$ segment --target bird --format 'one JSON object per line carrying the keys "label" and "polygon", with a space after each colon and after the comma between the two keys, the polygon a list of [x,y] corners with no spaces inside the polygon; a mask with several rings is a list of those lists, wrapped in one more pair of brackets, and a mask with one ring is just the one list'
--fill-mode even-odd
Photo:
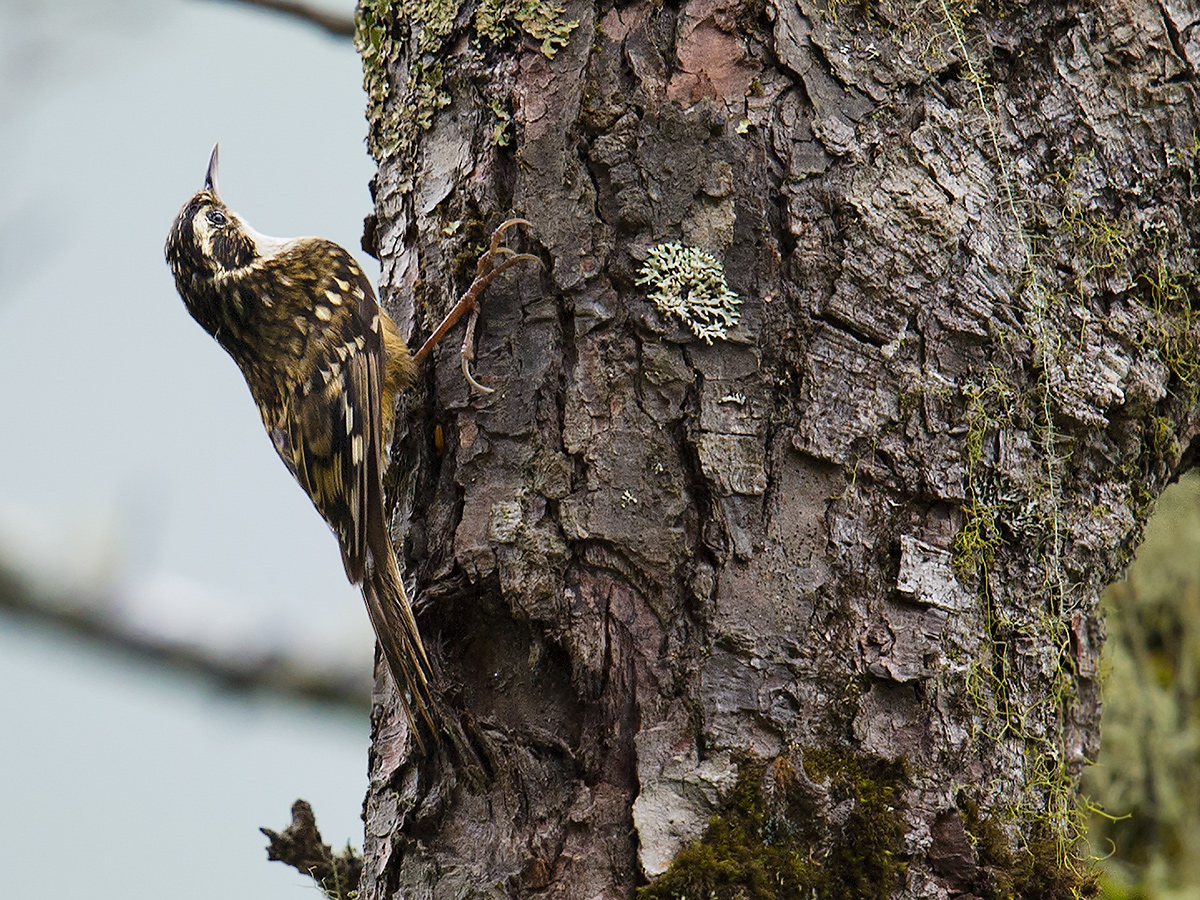
{"label": "bird", "polygon": [[396,324],[379,305],[369,279],[350,253],[336,243],[319,237],[275,238],[258,233],[223,201],[218,188],[218,146],[214,146],[202,187],[183,205],[169,232],[164,251],[178,292],[192,318],[231,356],[243,374],[276,452],[337,537],[346,576],[362,591],[368,615],[418,746],[424,748],[419,723],[423,723],[436,742],[441,729],[432,669],[406,592],[387,521],[383,485],[398,395],[413,389],[421,363],[462,316],[471,313],[461,354],[464,376],[479,390],[488,391],[470,373],[479,296],[497,276],[522,260],[541,264],[540,258],[502,246],[505,232],[528,221],[513,217],[494,230],[488,250],[479,258],[473,282],[417,352],[411,353]]}

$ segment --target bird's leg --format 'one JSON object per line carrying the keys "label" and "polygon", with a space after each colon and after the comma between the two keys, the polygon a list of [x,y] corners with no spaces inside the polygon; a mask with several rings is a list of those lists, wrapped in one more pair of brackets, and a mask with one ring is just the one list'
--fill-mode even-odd
{"label": "bird's leg", "polygon": [[413,357],[414,364],[420,365],[442,338],[466,313],[470,312],[466,335],[461,352],[463,373],[468,382],[478,390],[489,393],[494,390],[478,383],[470,372],[470,363],[474,358],[474,332],[479,310],[478,300],[480,295],[495,278],[512,266],[521,261],[530,261],[541,264],[541,260],[532,254],[519,254],[501,244],[505,231],[517,225],[530,225],[528,221],[517,217],[504,222],[493,232],[488,250],[478,261],[474,280],[457,302]]}

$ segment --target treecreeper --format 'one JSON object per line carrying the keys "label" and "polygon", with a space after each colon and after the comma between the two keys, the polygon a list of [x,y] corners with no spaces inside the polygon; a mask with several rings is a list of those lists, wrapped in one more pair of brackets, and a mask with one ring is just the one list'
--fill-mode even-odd
{"label": "treecreeper", "polygon": [[463,374],[476,389],[487,391],[469,372],[479,295],[501,273],[522,260],[540,264],[539,258],[503,247],[504,232],[527,221],[511,218],[494,230],[488,250],[480,257],[472,284],[416,353],[411,353],[396,324],[378,304],[371,283],[349,252],[335,243],[318,237],[278,238],[261,235],[225,204],[218,190],[218,151],[214,146],[203,186],[184,204],[169,233],[164,251],[179,293],[192,317],[228,352],[242,372],[276,451],[337,537],[347,578],[362,589],[367,611],[419,748],[423,748],[422,725],[437,743],[446,730],[432,670],[408,599],[387,523],[382,478],[386,468],[398,394],[413,388],[419,367],[437,343],[465,314],[470,314],[462,351]]}

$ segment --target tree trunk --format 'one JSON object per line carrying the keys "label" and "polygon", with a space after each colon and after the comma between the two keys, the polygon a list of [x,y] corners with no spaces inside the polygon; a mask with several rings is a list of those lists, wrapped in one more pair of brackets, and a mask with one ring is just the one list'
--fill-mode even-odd
{"label": "tree trunk", "polygon": [[359,14],[378,205],[368,234],[383,264],[382,298],[403,328],[422,338],[465,286],[492,227],[513,214],[532,223],[517,242],[546,261],[543,273],[519,266],[486,293],[475,374],[497,393],[473,394],[461,376],[452,334],[394,446],[395,527],[444,692],[490,771],[472,780],[441,751],[421,757],[380,680],[367,807],[363,897],[631,897],[639,885],[648,897],[1069,897],[1093,882],[1078,842],[1077,778],[1099,743],[1097,591],[1121,571],[1154,497],[1190,458],[1197,379],[1192,235],[1197,213],[1196,13],[1170,3],[970,5],[960,0],[825,5],[822,0],[605,4],[362,2]]}

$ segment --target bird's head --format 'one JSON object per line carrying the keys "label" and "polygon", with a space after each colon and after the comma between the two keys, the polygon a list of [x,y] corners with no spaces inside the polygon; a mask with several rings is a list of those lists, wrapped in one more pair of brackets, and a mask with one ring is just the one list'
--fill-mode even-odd
{"label": "bird's head", "polygon": [[220,195],[218,185],[218,148],[214,146],[202,188],[193,195],[180,211],[169,233],[165,253],[181,293],[201,281],[211,281],[246,268],[257,260],[271,257],[287,244],[287,240],[268,237],[255,231],[236,213],[227,207]]}
{"label": "bird's head", "polygon": [[203,185],[184,205],[171,228],[165,247],[166,259],[172,271],[178,292],[195,319],[212,334],[216,334],[222,319],[222,284],[229,284],[252,270],[257,264],[278,254],[291,241],[260,235],[225,204],[220,195],[218,185],[218,148],[214,146]]}

